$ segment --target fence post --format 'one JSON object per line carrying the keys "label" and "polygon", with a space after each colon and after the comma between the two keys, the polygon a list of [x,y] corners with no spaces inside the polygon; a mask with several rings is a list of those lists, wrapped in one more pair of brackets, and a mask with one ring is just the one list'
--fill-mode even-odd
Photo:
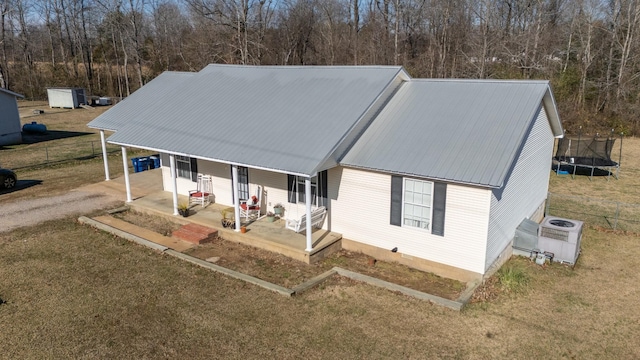
{"label": "fence post", "polygon": [[549,213],[550,209],[551,197],[551,193],[548,193],[548,197],[546,203],[545,216],[550,215]]}
{"label": "fence post", "polygon": [[48,151],[48,147],[46,146],[45,145],[46,159],[47,164],[49,161]]}
{"label": "fence post", "polygon": [[94,147],[94,141],[91,141],[92,151],[92,157],[95,156]]}
{"label": "fence post", "polygon": [[620,206],[620,202],[616,202],[616,210],[615,214],[613,230],[615,230],[617,229],[617,225],[619,214]]}

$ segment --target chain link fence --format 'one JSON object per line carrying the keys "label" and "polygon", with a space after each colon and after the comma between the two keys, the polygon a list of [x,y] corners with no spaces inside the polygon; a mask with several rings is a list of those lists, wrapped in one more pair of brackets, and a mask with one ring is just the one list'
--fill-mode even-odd
{"label": "chain link fence", "polygon": [[[16,170],[42,165],[62,162],[71,160],[84,159],[102,155],[102,150],[100,141],[84,141],[68,144],[48,145],[24,147],[16,149],[5,149],[0,151],[0,165],[5,168]],[[120,148],[118,146],[107,144],[107,153],[118,152]]]}
{"label": "chain link fence", "polygon": [[640,233],[640,204],[627,203],[623,202],[577,196],[549,193],[546,206],[546,214],[571,219],[581,220],[591,225],[599,226],[616,230],[622,230]]}

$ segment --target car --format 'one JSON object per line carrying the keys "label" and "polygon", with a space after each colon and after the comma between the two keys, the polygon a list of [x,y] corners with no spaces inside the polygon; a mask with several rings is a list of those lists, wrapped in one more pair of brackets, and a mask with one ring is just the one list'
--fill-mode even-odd
{"label": "car", "polygon": [[17,182],[17,178],[16,174],[12,170],[1,168],[0,169],[0,187],[2,187],[6,189],[9,189],[14,188]]}

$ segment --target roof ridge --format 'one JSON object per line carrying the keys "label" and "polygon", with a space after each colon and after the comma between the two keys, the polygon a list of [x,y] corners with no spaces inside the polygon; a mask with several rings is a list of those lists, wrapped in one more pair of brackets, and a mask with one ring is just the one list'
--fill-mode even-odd
{"label": "roof ridge", "polygon": [[521,83],[544,84],[548,84],[551,82],[548,80],[522,79],[476,79],[454,78],[413,78],[409,81],[430,82],[468,82],[487,83],[491,82],[500,83]]}

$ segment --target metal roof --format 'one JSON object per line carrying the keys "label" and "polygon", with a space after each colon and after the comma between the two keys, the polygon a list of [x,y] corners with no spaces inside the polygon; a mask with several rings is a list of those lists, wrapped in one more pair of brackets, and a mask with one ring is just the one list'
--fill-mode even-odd
{"label": "metal roof", "polygon": [[12,96],[22,98],[24,98],[24,95],[19,94],[4,88],[0,88],[0,92],[5,93]]}
{"label": "metal roof", "polygon": [[562,128],[547,81],[529,81],[414,79],[404,84],[340,162],[342,165],[395,173],[496,188],[501,187],[514,161],[518,150],[527,135],[528,130],[540,107],[544,103],[555,136],[562,136]]}
{"label": "metal roof", "polygon": [[92,121],[88,123],[88,127],[106,130],[116,131],[137,115],[147,108],[153,106],[167,98],[171,97],[176,87],[186,80],[192,77],[196,73],[184,72],[164,72],[123,100],[112,107]]}
{"label": "metal roof", "polygon": [[108,142],[123,145],[165,151],[200,158],[303,175],[313,175],[326,160],[374,102],[385,100],[378,98],[397,76],[407,76],[401,66],[265,66],[210,65],[191,76],[178,75],[176,80],[167,78],[159,82],[153,81],[90,123],[91,127],[115,130]]}

